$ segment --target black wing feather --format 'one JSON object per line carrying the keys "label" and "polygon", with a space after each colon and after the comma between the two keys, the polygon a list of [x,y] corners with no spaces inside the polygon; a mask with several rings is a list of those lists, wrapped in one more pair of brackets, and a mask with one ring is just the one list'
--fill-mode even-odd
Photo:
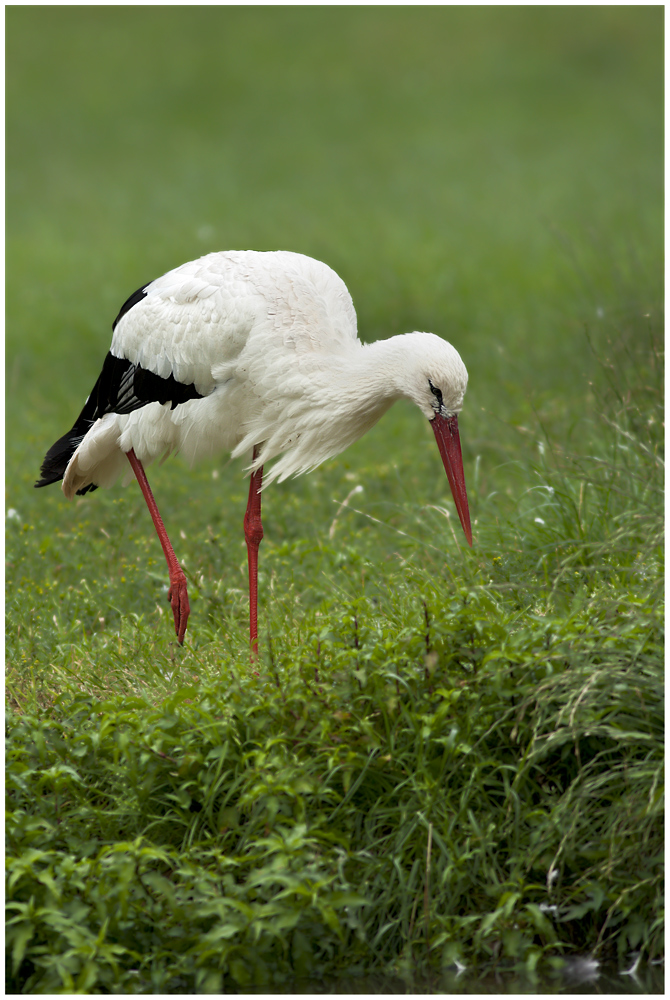
{"label": "black wing feather", "polygon": [[[94,422],[107,413],[127,414],[152,402],[170,403],[172,408],[191,399],[203,398],[192,383],[187,385],[179,382],[172,374],[164,378],[124,358],[119,358],[108,352],[100,375],[78,418],[70,431],[56,441],[47,453],[41,467],[41,479],[35,483],[35,487],[42,487],[61,480],[72,456]],[[147,286],[143,286],[127,299],[113,324],[113,329],[125,314],[145,297]],[[78,491],[81,495],[97,488],[93,483]]]}
{"label": "black wing feather", "polygon": [[146,296],[148,286],[151,282],[137,290],[125,301],[112,325],[112,330],[114,331],[120,320],[133,306],[137,304]]}

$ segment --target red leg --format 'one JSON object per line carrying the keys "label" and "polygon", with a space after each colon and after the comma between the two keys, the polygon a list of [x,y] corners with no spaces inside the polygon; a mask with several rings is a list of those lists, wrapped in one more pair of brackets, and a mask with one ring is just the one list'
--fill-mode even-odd
{"label": "red leg", "polygon": [[164,552],[169,571],[170,587],[168,598],[171,604],[174,617],[175,629],[179,643],[183,643],[190,611],[187,592],[186,577],[176,557],[159,512],[142,465],[131,448],[127,455],[143,494]]}
{"label": "red leg", "polygon": [[[261,493],[263,466],[251,475],[248,503],[244,519],[244,529],[248,552],[250,607],[250,641],[252,652],[256,656],[258,649],[257,626],[258,615],[257,610],[257,592],[258,549],[263,536],[263,529],[261,519]],[[253,459],[257,456],[258,448],[256,447],[253,454]]]}

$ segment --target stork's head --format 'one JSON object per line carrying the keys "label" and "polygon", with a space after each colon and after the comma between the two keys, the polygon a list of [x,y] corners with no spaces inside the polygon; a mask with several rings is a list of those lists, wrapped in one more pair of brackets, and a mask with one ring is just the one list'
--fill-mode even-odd
{"label": "stork's head", "polygon": [[451,344],[432,334],[415,332],[396,339],[404,341],[403,349],[407,352],[406,369],[402,376],[401,394],[416,403],[431,423],[451,488],[455,503],[467,541],[472,546],[472,537],[458,426],[458,414],[462,407],[468,380],[467,371],[457,351]]}
{"label": "stork's head", "polygon": [[457,414],[461,411],[468,380],[468,374],[459,354],[453,346],[434,334],[417,332],[392,339],[403,349],[403,369],[400,375],[401,382],[398,386],[401,394],[415,403],[430,421],[437,413],[445,416]]}

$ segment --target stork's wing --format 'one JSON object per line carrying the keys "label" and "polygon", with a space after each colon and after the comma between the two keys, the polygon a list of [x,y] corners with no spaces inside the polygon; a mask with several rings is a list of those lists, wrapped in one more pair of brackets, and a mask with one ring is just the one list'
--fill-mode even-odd
{"label": "stork's wing", "polygon": [[315,352],[330,354],[349,349],[357,339],[356,314],[345,283],[326,265],[306,256],[286,251],[259,253],[248,251],[228,251],[207,255],[173,270],[135,292],[124,305],[115,324],[111,352],[165,379],[172,375],[180,383],[193,384],[201,395],[209,394],[217,381],[215,371],[227,371],[248,346],[255,358],[277,349],[304,354]]}

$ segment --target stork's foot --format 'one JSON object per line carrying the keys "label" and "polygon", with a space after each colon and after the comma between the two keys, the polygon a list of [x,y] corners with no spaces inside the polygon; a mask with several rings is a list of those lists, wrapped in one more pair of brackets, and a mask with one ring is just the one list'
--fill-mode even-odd
{"label": "stork's foot", "polygon": [[186,632],[188,619],[190,612],[190,608],[187,591],[187,583],[185,575],[181,569],[170,576],[170,588],[168,592],[168,599],[171,605],[174,618],[175,629],[179,643],[183,644],[184,637]]}

